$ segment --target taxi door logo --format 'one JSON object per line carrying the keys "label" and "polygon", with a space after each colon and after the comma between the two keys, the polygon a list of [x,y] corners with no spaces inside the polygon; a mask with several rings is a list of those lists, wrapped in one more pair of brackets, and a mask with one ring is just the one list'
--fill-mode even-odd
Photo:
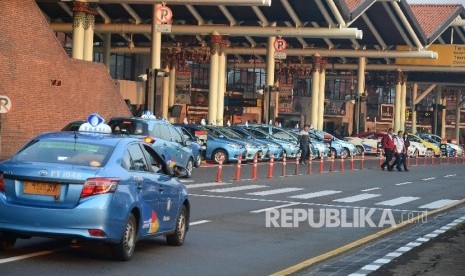
{"label": "taxi door logo", "polygon": [[149,233],[154,233],[158,231],[159,227],[159,223],[157,215],[154,211],[152,211],[151,222],[150,221]]}

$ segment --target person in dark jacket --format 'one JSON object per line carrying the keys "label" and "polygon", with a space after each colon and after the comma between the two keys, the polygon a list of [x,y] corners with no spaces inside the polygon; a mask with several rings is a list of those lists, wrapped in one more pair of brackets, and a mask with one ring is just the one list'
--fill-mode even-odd
{"label": "person in dark jacket", "polygon": [[392,171],[390,164],[391,161],[395,150],[395,146],[393,138],[393,129],[389,128],[387,134],[383,137],[382,142],[382,148],[384,149],[385,157],[385,162],[381,165],[381,169],[385,171],[386,167],[387,167],[389,171]]}
{"label": "person in dark jacket", "polygon": [[300,163],[302,164],[306,164],[308,159],[309,159],[309,155],[310,149],[309,150],[310,145],[309,128],[308,124],[307,126],[306,124],[303,129],[299,132],[299,144],[301,152]]}

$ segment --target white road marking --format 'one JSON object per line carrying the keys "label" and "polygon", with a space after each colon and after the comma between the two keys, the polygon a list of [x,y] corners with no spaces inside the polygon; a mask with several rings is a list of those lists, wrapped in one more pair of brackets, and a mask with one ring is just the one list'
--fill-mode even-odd
{"label": "white road marking", "polygon": [[332,200],[336,202],[341,202],[350,203],[372,198],[381,196],[379,195],[381,194],[374,194],[365,193],[357,195],[348,197]]}
{"label": "white road marking", "polygon": [[436,179],[436,177],[432,177],[428,178],[422,179],[423,181],[427,181]]}
{"label": "white road marking", "polygon": [[456,176],[456,174],[452,174],[450,175],[446,175],[444,176],[445,178],[452,177]]}
{"label": "white road marking", "polygon": [[308,193],[294,196],[290,196],[290,198],[303,199],[307,199],[324,196],[339,193],[341,193],[341,191],[327,190],[325,190],[323,191],[311,193]]}
{"label": "white road marking", "polygon": [[373,271],[378,269],[379,267],[380,269],[380,265],[365,265],[365,266],[360,269],[362,270],[366,270]]}
{"label": "white road marking", "polygon": [[194,182],[194,180],[180,179],[178,180],[182,183],[190,183]]}
{"label": "white road marking", "polygon": [[209,220],[199,220],[201,221],[190,222],[189,225],[190,226],[202,224],[210,222]]}
{"label": "white road marking", "polygon": [[362,192],[366,192],[381,189],[379,187],[375,187],[373,188],[372,188],[361,190]]}
{"label": "white road marking", "polygon": [[263,188],[268,186],[262,185],[246,185],[244,186],[240,186],[228,188],[221,188],[209,190],[205,190],[209,192],[222,193],[238,191],[254,189]]}
{"label": "white road marking", "polygon": [[43,251],[27,254],[18,256],[2,259],[0,259],[0,264],[12,262],[21,260],[35,257],[45,255],[54,253],[60,251],[62,251],[70,248],[60,248],[62,249],[52,250]]}
{"label": "white road marking", "polygon": [[303,188],[282,188],[280,189],[276,189],[264,191],[259,192],[247,193],[249,195],[253,195],[262,196],[278,194],[292,192],[296,191],[303,190]]}
{"label": "white road marking", "polygon": [[420,199],[420,197],[399,197],[397,198],[377,203],[375,204],[378,205],[394,206],[402,204],[416,200]]}
{"label": "white road marking", "polygon": [[194,193],[188,195],[191,196],[203,197],[212,198],[230,199],[237,200],[252,201],[263,202],[286,203],[295,203],[305,205],[313,206],[338,208],[357,209],[373,209],[382,211],[385,210],[389,210],[395,212],[410,212],[408,213],[417,212],[423,212],[419,210],[386,208],[363,207],[357,206],[344,205],[330,204],[315,203],[307,202],[300,202],[284,200],[279,200],[260,198],[252,198],[242,197],[228,196],[205,194],[192,194]]}
{"label": "white road marking", "polygon": [[401,183],[400,183],[394,184],[398,186],[410,184],[413,182],[403,182]]}
{"label": "white road marking", "polygon": [[435,209],[438,209],[445,206],[459,201],[459,200],[442,199],[442,200],[435,201],[421,206],[417,208]]}
{"label": "white road marking", "polygon": [[208,187],[215,186],[228,185],[232,183],[220,182],[221,183],[215,182],[207,182],[209,183],[192,184],[184,185],[189,189],[195,188]]}
{"label": "white road marking", "polygon": [[299,203],[292,203],[290,204],[280,205],[278,206],[266,208],[252,211],[249,213],[258,213],[265,212],[271,210],[287,207],[301,204]]}

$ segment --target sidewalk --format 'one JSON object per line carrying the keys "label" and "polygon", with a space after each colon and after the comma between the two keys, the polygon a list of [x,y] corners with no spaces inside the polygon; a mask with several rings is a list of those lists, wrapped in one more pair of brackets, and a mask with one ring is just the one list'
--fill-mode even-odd
{"label": "sidewalk", "polygon": [[380,268],[376,271],[370,274],[378,276],[395,275],[437,275],[460,276],[465,275],[465,221],[452,229],[402,255],[398,258],[393,260],[388,264]]}

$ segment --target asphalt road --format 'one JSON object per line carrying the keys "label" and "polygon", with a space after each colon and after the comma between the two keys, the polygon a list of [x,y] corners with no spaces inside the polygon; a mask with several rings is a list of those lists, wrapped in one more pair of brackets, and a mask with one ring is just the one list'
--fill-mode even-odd
{"label": "asphalt road", "polygon": [[[183,247],[168,247],[163,238],[140,241],[137,246],[134,258],[128,262],[113,261],[107,248],[99,244],[81,244],[70,246],[68,242],[42,238],[19,240],[12,251],[0,252],[0,275],[102,275],[140,275],[144,274],[159,275],[268,275],[319,256],[387,228],[389,224],[380,225],[380,221],[400,223],[414,216],[435,210],[465,198],[465,164],[455,164],[452,158],[447,165],[445,158],[441,166],[436,159],[435,166],[428,160],[426,166],[421,159],[417,167],[412,159],[410,172],[389,172],[380,170],[376,159],[366,158],[363,170],[360,170],[360,160],[355,161],[353,172],[347,160],[341,172],[340,160],[336,160],[331,173],[329,162],[325,162],[323,173],[319,172],[319,160],[312,163],[312,173],[308,174],[308,165],[299,167],[295,176],[295,162],[288,162],[286,166],[286,177],[282,177],[282,163],[274,163],[273,178],[267,178],[269,164],[257,164],[257,179],[251,180],[253,164],[244,165],[241,169],[241,180],[235,182],[236,164],[223,165],[221,183],[217,183],[218,165],[207,165],[195,170],[193,178],[182,180],[189,190],[192,207],[191,227]],[[308,220],[301,221],[293,227],[292,215],[297,211],[302,215],[314,215],[312,222],[323,221],[323,225],[309,224]],[[362,209],[366,213],[370,212],[370,219],[375,225],[358,218]],[[327,221],[329,214],[321,212],[338,212],[334,220]],[[338,219],[347,222],[343,227],[337,223]],[[267,216],[274,219],[267,228]]]}

